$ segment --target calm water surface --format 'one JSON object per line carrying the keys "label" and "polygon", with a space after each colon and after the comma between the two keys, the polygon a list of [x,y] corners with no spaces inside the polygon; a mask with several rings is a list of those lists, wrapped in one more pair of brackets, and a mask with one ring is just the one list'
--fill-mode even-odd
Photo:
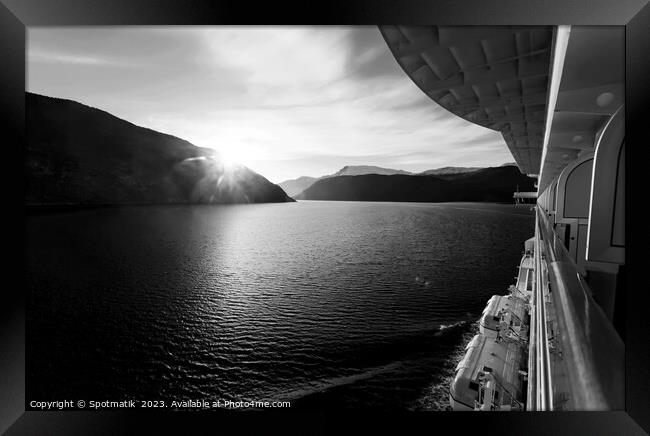
{"label": "calm water surface", "polygon": [[174,399],[291,400],[294,408],[446,409],[447,386],[465,342],[476,329],[475,323],[491,294],[503,294],[514,281],[524,240],[533,235],[533,216],[525,206],[461,203],[438,204],[304,201],[299,203],[219,206],[158,206],[92,210],[29,216],[26,251],[30,292],[27,313],[27,389],[29,399]]}

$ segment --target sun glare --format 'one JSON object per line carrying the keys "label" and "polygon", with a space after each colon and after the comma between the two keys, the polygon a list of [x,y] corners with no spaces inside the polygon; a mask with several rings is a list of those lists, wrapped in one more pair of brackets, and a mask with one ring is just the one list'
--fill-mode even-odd
{"label": "sun glare", "polygon": [[243,146],[229,146],[224,147],[220,147],[216,149],[218,153],[225,168],[230,169],[234,169],[241,165],[246,166],[250,166],[250,162],[252,159],[252,153]]}

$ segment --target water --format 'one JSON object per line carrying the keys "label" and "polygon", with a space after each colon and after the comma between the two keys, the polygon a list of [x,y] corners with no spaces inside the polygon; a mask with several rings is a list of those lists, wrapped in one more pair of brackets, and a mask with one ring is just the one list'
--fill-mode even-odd
{"label": "water", "polygon": [[296,203],[216,206],[158,206],[90,210],[29,216],[26,228],[26,252],[30,292],[27,305],[27,399],[244,400],[292,401],[293,409],[368,408],[394,410],[446,409],[448,383],[463,346],[476,329],[476,321],[491,294],[503,294],[514,281],[524,240],[533,235],[533,218],[528,209],[511,205],[458,203],[438,204],[304,201]]}

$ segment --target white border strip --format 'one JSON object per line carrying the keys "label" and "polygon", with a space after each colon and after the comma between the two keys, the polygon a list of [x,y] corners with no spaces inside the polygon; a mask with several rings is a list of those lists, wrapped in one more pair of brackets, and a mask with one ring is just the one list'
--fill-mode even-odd
{"label": "white border strip", "polygon": [[538,198],[539,198],[541,183],[544,176],[544,169],[553,119],[563,70],[565,57],[569,39],[571,26],[567,25],[559,25],[556,30],[553,51],[552,67],[550,73],[549,96],[547,104],[546,120],[541,161],[541,166],[538,181]]}

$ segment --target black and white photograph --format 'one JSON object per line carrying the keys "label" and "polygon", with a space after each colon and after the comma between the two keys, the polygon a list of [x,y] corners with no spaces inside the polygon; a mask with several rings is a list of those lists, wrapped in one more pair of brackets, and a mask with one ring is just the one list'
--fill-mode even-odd
{"label": "black and white photograph", "polygon": [[622,26],[381,26],[103,26],[31,27],[26,32],[25,254],[29,292],[26,304],[26,406],[29,410],[194,409],[246,410],[255,409],[420,411],[571,411],[624,409],[624,340],[622,297],[625,271],[625,32]]}
{"label": "black and white photograph", "polygon": [[0,308],[0,435],[279,434],[468,433],[539,436],[642,436],[650,432],[649,304],[643,273],[645,260],[644,151],[649,142],[650,8],[647,0],[409,0],[244,3],[227,0],[0,0],[0,125],[3,147],[4,272]]}

